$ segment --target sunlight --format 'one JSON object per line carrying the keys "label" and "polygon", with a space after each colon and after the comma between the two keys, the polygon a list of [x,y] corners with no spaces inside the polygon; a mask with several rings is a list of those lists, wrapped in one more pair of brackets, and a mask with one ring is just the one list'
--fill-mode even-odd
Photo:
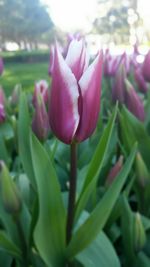
{"label": "sunlight", "polygon": [[55,24],[56,25],[63,30],[69,31],[71,30],[82,29],[86,31],[90,30],[91,24],[91,23],[95,17],[96,14],[97,2],[96,0],[89,0],[87,5],[87,0],[75,0],[77,1],[71,0],[60,0],[62,1],[54,0],[42,0],[42,2],[46,4],[49,8],[51,16]]}

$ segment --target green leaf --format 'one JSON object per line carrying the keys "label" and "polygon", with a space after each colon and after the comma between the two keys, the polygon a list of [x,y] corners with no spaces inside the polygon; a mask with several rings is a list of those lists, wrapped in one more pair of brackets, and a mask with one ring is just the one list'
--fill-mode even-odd
{"label": "green leaf", "polygon": [[136,258],[134,250],[134,241],[133,237],[134,221],[134,217],[133,212],[132,212],[127,199],[124,194],[124,196],[122,198],[122,215],[121,219],[122,225],[122,234],[123,244],[126,261],[128,264],[132,264],[134,265]]}
{"label": "green leaf", "polygon": [[37,224],[35,228],[34,237],[35,242],[41,256],[47,265],[48,266],[58,267],[63,266],[64,259],[65,241],[65,232],[66,216],[60,189],[56,173],[54,169],[51,161],[46,151],[34,135],[33,134],[31,141],[32,160],[35,174],[39,199],[39,215]]}
{"label": "green leaf", "polygon": [[120,267],[120,263],[118,258],[113,247],[111,243],[103,231],[97,236],[97,237],[95,241],[87,248],[75,258],[86,267],[98,267],[96,266],[105,267]]}
{"label": "green leaf", "polygon": [[138,142],[138,148],[143,158],[146,163],[148,168],[150,169],[150,160],[149,156],[150,146],[150,137],[144,126],[145,125],[141,122],[132,114],[124,107],[123,109],[120,117],[121,131],[123,142],[129,151],[131,151],[132,147],[134,142]]}
{"label": "green leaf", "polygon": [[123,186],[130,171],[135,156],[136,150],[136,149],[135,145],[131,153],[123,167],[112,184],[104,195],[102,199],[97,205],[95,209],[93,211],[90,216],[74,234],[68,246],[67,250],[67,254],[68,258],[72,259],[74,256],[85,248],[92,242],[100,231],[104,226],[116,201]]}
{"label": "green leaf", "polygon": [[32,162],[30,147],[30,119],[28,109],[27,102],[25,94],[22,94],[20,99],[19,108],[19,118],[18,129],[19,147],[19,153],[24,170],[26,173],[31,182],[32,185],[35,189],[35,180],[34,173],[33,169]]}
{"label": "green leaf", "polygon": [[82,191],[81,190],[80,196],[77,203],[75,214],[75,222],[78,219],[82,211],[85,207],[90,195],[93,190],[95,186],[101,169],[107,153],[110,142],[116,116],[117,112],[117,106],[107,126],[104,131],[96,150],[88,169],[87,174],[85,178],[85,180]]}
{"label": "green leaf", "polygon": [[0,249],[2,249],[2,250],[7,252],[9,254],[15,257],[20,258],[21,256],[21,252],[17,246],[16,248],[16,245],[10,240],[9,240],[4,231],[0,231]]}

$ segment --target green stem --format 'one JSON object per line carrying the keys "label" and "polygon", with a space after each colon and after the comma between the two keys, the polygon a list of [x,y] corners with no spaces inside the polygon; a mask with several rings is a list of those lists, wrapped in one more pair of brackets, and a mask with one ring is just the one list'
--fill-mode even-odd
{"label": "green stem", "polygon": [[77,156],[76,145],[74,142],[72,145],[71,143],[71,147],[70,164],[70,186],[69,190],[68,205],[68,214],[67,218],[66,235],[66,243],[68,244],[70,242],[72,235],[74,219],[75,202],[76,194],[76,187],[77,169]]}
{"label": "green stem", "polygon": [[20,240],[21,247],[22,251],[22,257],[21,266],[23,267],[27,267],[29,266],[28,259],[28,250],[26,241],[23,229],[21,224],[20,219],[18,215],[18,213],[15,217],[14,215],[14,219],[18,233]]}

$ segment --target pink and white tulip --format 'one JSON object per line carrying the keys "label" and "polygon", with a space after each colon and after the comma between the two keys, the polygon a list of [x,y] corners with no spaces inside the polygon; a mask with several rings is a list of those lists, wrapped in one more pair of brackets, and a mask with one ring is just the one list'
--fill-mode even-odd
{"label": "pink and white tulip", "polygon": [[48,84],[46,80],[41,80],[35,84],[35,86],[33,96],[33,97],[32,101],[35,108],[36,104],[37,96],[39,93],[43,99],[45,103],[45,105],[48,101],[48,88],[49,88]]}
{"label": "pink and white tulip", "polygon": [[101,87],[102,71],[102,54],[100,52],[92,64],[88,66],[88,58],[85,46],[82,41],[73,40],[70,44],[68,50],[67,55],[65,60],[56,45],[54,55],[54,64],[52,74],[52,81],[50,97],[49,104],[49,118],[50,126],[54,134],[62,141],[67,144],[74,142],[80,142],[88,138],[95,130],[99,114],[100,108]]}

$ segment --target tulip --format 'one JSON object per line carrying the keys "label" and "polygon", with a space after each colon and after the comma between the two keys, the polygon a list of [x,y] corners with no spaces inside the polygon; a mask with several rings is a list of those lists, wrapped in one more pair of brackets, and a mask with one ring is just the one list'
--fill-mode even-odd
{"label": "tulip", "polygon": [[49,129],[49,125],[48,116],[45,105],[44,100],[41,96],[39,92],[38,92],[36,96],[35,102],[36,102],[35,108],[35,112],[33,118],[32,125],[32,129],[33,131],[40,141],[44,141],[48,137]]}
{"label": "tulip", "polygon": [[5,96],[2,88],[0,88],[0,124],[4,122],[6,117],[5,110]]}
{"label": "tulip", "polygon": [[130,70],[130,62],[131,64],[130,58],[126,53],[125,51],[121,56],[119,65],[122,64],[123,64],[125,68],[126,74],[129,74]]}
{"label": "tulip", "polygon": [[142,72],[144,77],[146,81],[150,82],[150,50],[145,57],[145,59],[142,66]]}
{"label": "tulip", "polygon": [[144,78],[141,71],[140,67],[136,68],[135,67],[134,73],[134,77],[140,91],[144,93],[146,93],[148,89],[148,87]]}
{"label": "tulip", "polygon": [[107,177],[106,181],[106,185],[110,185],[116,177],[122,168],[123,162],[123,156],[121,155],[118,160],[115,164],[111,169]]}
{"label": "tulip", "polygon": [[125,86],[124,81],[126,77],[126,75],[125,70],[123,65],[121,64],[119,67],[119,68],[116,74],[115,79],[112,90],[112,99],[114,103],[117,101],[119,101],[119,103],[124,103],[125,97]]}
{"label": "tulip", "polygon": [[107,77],[113,77],[116,73],[119,66],[120,60],[121,59],[117,56],[114,57],[110,55],[109,49],[107,49],[105,54],[104,65],[104,75]]}
{"label": "tulip", "polygon": [[10,103],[12,107],[16,107],[17,106],[19,102],[19,98],[21,93],[22,88],[20,84],[17,84],[14,89],[11,96],[9,98]]}
{"label": "tulip", "polygon": [[137,214],[136,212],[134,216],[133,233],[133,240],[134,248],[136,253],[142,250],[146,242],[146,235],[144,227],[140,214],[137,211]]}
{"label": "tulip", "polygon": [[4,68],[4,66],[2,58],[0,58],[0,75],[2,75]]}
{"label": "tulip", "polygon": [[39,93],[43,99],[45,103],[45,105],[48,101],[48,84],[46,80],[41,80],[35,84],[35,86],[33,96],[32,102],[35,108],[36,104],[37,96]]}
{"label": "tulip", "polygon": [[[146,187],[147,187],[148,184],[150,184],[150,176],[148,170],[142,157],[140,153],[138,152],[136,156],[136,169],[137,181],[140,186],[142,189]],[[144,195],[144,192],[143,193]]]}
{"label": "tulip", "polygon": [[144,106],[142,101],[135,90],[130,82],[126,79],[125,81],[126,89],[126,96],[125,103],[131,113],[133,113],[139,120],[144,121],[145,117],[145,115]]}
{"label": "tulip", "polygon": [[73,40],[70,44],[66,58],[64,59],[58,49],[56,44],[54,55],[54,63],[52,75],[52,81],[49,105],[49,118],[50,126],[56,137],[65,143],[68,144],[72,143],[73,141],[80,142],[88,138],[93,132],[95,130],[99,114],[100,108],[101,81],[102,77],[102,54],[99,53],[93,63],[88,67],[88,59],[85,47],[82,41]]}

